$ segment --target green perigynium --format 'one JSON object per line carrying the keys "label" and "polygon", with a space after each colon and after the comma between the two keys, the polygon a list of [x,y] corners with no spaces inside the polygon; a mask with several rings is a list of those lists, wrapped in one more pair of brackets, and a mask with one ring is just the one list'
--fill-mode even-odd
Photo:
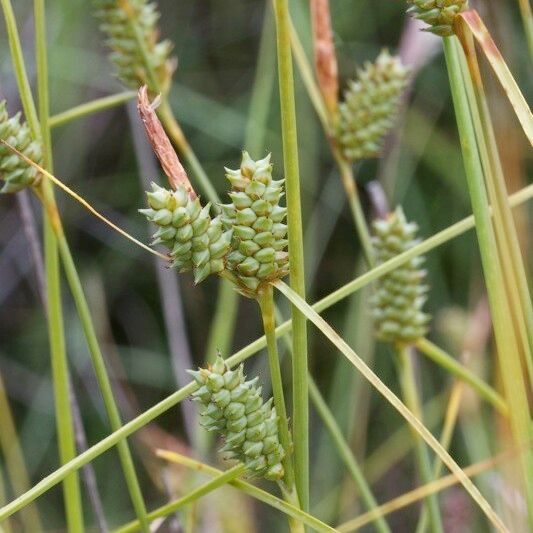
{"label": "green perigynium", "polygon": [[202,207],[198,197],[192,198],[186,189],[181,187],[174,191],[169,190],[152,183],[152,191],[147,193],[149,208],[139,210],[149,220],[160,227],[153,237],[153,244],[164,244],[170,251],[173,266],[181,272],[193,270],[196,284],[205,279],[208,275],[221,272],[225,267],[224,258],[230,249],[231,237],[231,230],[224,231],[220,217],[211,219],[209,212],[210,204]]}
{"label": "green perigynium", "polygon": [[[5,101],[0,101],[0,139],[4,140],[33,161],[39,164],[42,162],[42,149],[40,143],[32,139],[29,127],[26,122],[21,122],[21,117],[20,112],[9,118]],[[1,193],[12,193],[17,192],[29,186],[35,185],[39,179],[39,175],[38,171],[23,160],[16,154],[10,151],[8,147],[4,145],[0,145],[0,179],[5,182],[0,190]]]}
{"label": "green perigynium", "polygon": [[241,292],[250,296],[257,294],[263,284],[284,277],[288,272],[288,254],[285,250],[288,243],[286,239],[287,227],[284,222],[287,209],[279,205],[283,192],[283,180],[272,180],[272,166],[269,155],[263,159],[254,161],[247,152],[243,152],[241,167],[236,170],[226,169],[226,176],[232,186],[232,190],[229,194],[232,203],[221,206],[224,214],[222,220],[226,228],[233,230],[232,251],[227,255],[226,268],[234,272],[241,286]]}
{"label": "green perigynium", "polygon": [[244,463],[248,471],[254,476],[260,476],[273,480],[281,480],[284,474],[282,462],[285,452],[278,439],[278,418],[271,399],[264,403],[261,394],[261,388],[256,386],[258,377],[246,382],[243,372],[243,364],[233,371],[229,369],[219,355],[214,364],[208,368],[189,372],[200,387],[193,395],[194,400],[201,403],[206,409],[202,412],[204,426],[207,430],[220,432],[225,438],[225,445],[221,450],[228,453],[229,457]]}
{"label": "green perigynium", "polygon": [[408,0],[409,7],[408,12],[416,18],[422,20],[430,26],[426,30],[443,37],[454,35],[453,24],[456,16],[461,12],[468,9],[468,0]]}
{"label": "green perigynium", "polygon": [[[156,4],[142,0],[95,0],[96,14],[101,22],[100,28],[107,37],[106,43],[111,50],[110,59],[115,66],[118,78],[128,87],[135,89],[146,84],[152,92],[167,91],[171,76],[174,69],[174,61],[168,57],[173,46],[169,40],[158,41],[159,33],[157,22],[160,16]],[[155,80],[151,79],[149,69],[153,72]]]}
{"label": "green perigynium", "polygon": [[367,62],[363,69],[358,70],[356,79],[349,82],[348,87],[344,94],[344,100],[339,107],[339,116],[336,135],[338,143],[345,158],[350,161],[354,161],[378,156],[381,150],[384,137],[393,127],[402,95],[407,85],[409,76],[409,69],[402,64],[399,58],[390,55],[387,50],[383,50],[374,63]]}
{"label": "green perigynium", "polygon": [[[430,316],[423,311],[423,306],[427,298],[428,286],[423,283],[426,273],[421,266],[425,259],[419,256],[410,260],[392,272],[379,279],[376,289],[370,300],[378,338],[387,342],[406,343],[412,343],[426,334]],[[382,263],[411,248],[420,242],[416,237],[418,226],[414,223],[408,223],[402,210],[399,206],[387,219],[376,220],[373,224],[373,243],[378,263]]]}

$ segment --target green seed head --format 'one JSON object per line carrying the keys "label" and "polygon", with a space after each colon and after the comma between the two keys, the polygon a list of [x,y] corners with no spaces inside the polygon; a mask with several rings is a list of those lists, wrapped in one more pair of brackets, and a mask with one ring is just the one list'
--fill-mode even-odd
{"label": "green seed head", "polygon": [[222,449],[229,457],[244,463],[251,475],[264,477],[273,480],[283,479],[284,473],[282,462],[285,452],[279,441],[278,432],[278,417],[270,399],[264,404],[261,394],[261,389],[256,386],[257,378],[246,382],[242,365],[234,370],[228,369],[220,355],[210,368],[189,372],[200,387],[193,395],[193,399],[204,407],[202,414],[204,427],[210,431],[219,431],[225,438],[225,445]]}
{"label": "green seed head", "polygon": [[[427,325],[430,319],[429,315],[423,312],[423,307],[427,297],[428,288],[423,282],[427,272],[420,268],[425,259],[419,256],[410,260],[392,272],[382,277],[378,280],[375,292],[371,298],[372,314],[375,321],[377,336],[382,340],[389,342],[411,343],[424,336],[427,332]],[[386,220],[378,220],[373,223],[373,244],[376,251],[378,263],[382,263],[413,247],[419,242],[416,238],[418,228],[416,224],[407,222],[402,209],[398,207]]]}
{"label": "green seed head", "polygon": [[184,187],[179,187],[174,191],[169,190],[152,183],[152,191],[147,192],[149,208],[139,210],[148,220],[160,226],[154,235],[153,244],[162,244],[169,249],[172,263],[180,272],[193,271],[196,284],[211,274],[221,272],[224,268],[224,258],[230,249],[231,237],[231,230],[224,231],[220,216],[212,220],[209,213],[210,203],[202,208],[198,198],[192,198]]}
{"label": "green seed head", "polygon": [[453,24],[456,16],[461,12],[468,9],[468,0],[407,0],[409,5],[408,13],[430,25],[426,30],[443,37],[450,36],[454,34]]}
{"label": "green seed head", "polygon": [[248,296],[255,296],[262,285],[270,281],[281,278],[288,273],[288,255],[286,251],[287,243],[286,237],[287,227],[285,223],[286,209],[278,204],[283,195],[283,180],[272,180],[272,166],[269,155],[263,159],[255,161],[244,151],[240,169],[234,170],[226,169],[226,176],[232,186],[232,190],[229,194],[232,202],[222,206],[223,214],[222,220],[226,228],[233,229],[232,250],[227,259],[227,268],[235,273],[240,283],[241,292]]}
{"label": "green seed head", "polygon": [[[0,139],[4,140],[33,161],[39,164],[42,162],[42,149],[40,143],[33,140],[28,126],[26,122],[21,122],[19,113],[10,118],[8,114],[5,101],[0,101]],[[35,185],[39,178],[39,173],[35,168],[29,165],[5,145],[0,145],[0,178],[4,183],[0,191],[2,193],[12,193],[20,191],[26,187]]]}
{"label": "green seed head", "polygon": [[154,94],[160,91],[167,92],[175,61],[168,58],[172,48],[171,42],[167,40],[158,42],[159,34],[157,23],[160,16],[155,3],[150,3],[145,0],[95,0],[96,14],[101,22],[100,28],[107,37],[106,43],[111,50],[110,59],[115,67],[117,76],[125,86],[135,89],[146,84]]}
{"label": "green seed head", "polygon": [[383,50],[374,63],[367,62],[363,69],[358,70],[356,79],[349,82],[348,88],[344,94],[344,100],[339,107],[339,117],[337,129],[337,140],[346,159],[351,161],[378,156],[381,151],[384,137],[393,127],[401,97],[408,83],[409,69],[403,65],[398,58],[390,55],[387,50]]}

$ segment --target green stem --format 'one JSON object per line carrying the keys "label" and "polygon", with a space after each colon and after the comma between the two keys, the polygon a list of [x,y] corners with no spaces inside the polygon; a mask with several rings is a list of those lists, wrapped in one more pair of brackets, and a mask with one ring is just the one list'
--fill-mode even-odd
{"label": "green stem", "polygon": [[49,125],[51,129],[61,126],[89,115],[115,107],[125,103],[135,98],[137,93],[134,91],[124,91],[124,92],[100,98],[94,100],[74,107],[50,117],[49,121]]}
{"label": "green stem", "polygon": [[[509,407],[512,432],[516,446],[523,446],[530,438],[530,416],[526,391],[519,356],[520,352],[512,323],[512,317],[498,253],[497,243],[491,222],[489,206],[482,167],[476,141],[477,141],[465,86],[465,79],[470,74],[463,71],[460,55],[462,51],[456,37],[444,38],[444,48],[461,143],[469,191],[476,224],[476,229],[493,322],[501,374],[506,397]],[[533,453],[529,448],[521,456],[526,497],[531,520],[533,521]]]}
{"label": "green stem", "polygon": [[529,290],[525,269],[520,249],[520,245],[514,221],[507,198],[507,189],[498,149],[476,55],[473,39],[470,34],[463,34],[462,39],[463,48],[468,52],[468,62],[464,53],[459,54],[463,75],[481,158],[491,205],[494,209],[494,228],[498,245],[498,249],[512,309],[518,335],[522,341],[531,384],[533,388],[533,304]]}
{"label": "green stem", "polygon": [[[290,274],[291,286],[300,297],[305,298],[304,256],[297,139],[293,73],[290,40],[290,24],[288,0],[274,0],[277,37],[278,70],[281,110],[284,164],[286,181],[288,233],[290,260]],[[291,309],[293,328],[292,372],[293,386],[293,420],[295,477],[297,493],[303,510],[309,509],[309,460],[308,395],[307,326],[305,316],[293,305]]]}
{"label": "green stem", "polygon": [[[193,382],[175,392],[122,426],[119,430],[115,431],[65,465],[54,471],[35,485],[31,489],[0,509],[0,521],[8,517],[29,504],[41,495],[59,483],[70,473],[82,467],[93,460],[185,399],[198,388]],[[382,276],[387,274],[414,257],[427,253],[428,251],[474,227],[474,218],[470,216],[377,267],[343,286],[314,304],[311,309],[318,313],[322,312]],[[266,337],[262,336],[225,360],[228,367],[233,367],[246,360],[266,347]],[[513,207],[533,198],[533,185],[523,189],[509,198]],[[290,332],[292,328],[292,321],[288,320],[276,328],[276,334],[277,338]]]}
{"label": "green stem", "polygon": [[[119,411],[115,401],[109,376],[106,367],[104,358],[100,348],[87,302],[70,250],[61,226],[59,225],[56,229],[60,253],[68,283],[75,303],[88,346],[96,376],[109,420],[111,429],[116,432],[121,429],[122,423]],[[130,449],[127,440],[122,440],[117,446],[119,455],[129,492],[136,514],[140,521],[143,531],[149,532],[149,525],[147,519],[145,506],[139,482],[136,473]]]}
{"label": "green stem", "polygon": [[362,206],[354,176],[352,165],[344,159],[334,146],[332,149],[341,176],[341,180],[343,184],[350,208],[361,244],[367,265],[370,269],[375,266],[375,257],[370,233]]}
{"label": "green stem", "polygon": [[[377,507],[377,503],[365,478],[363,473],[341,431],[336,421],[323,398],[314,380],[310,376],[309,383],[309,391],[312,402],[320,417],[328,430],[340,456],[347,468],[355,483],[368,510],[371,511]],[[382,533],[386,533],[391,531],[387,523],[384,518],[380,516],[376,516],[375,521],[375,526],[378,531]]]}
{"label": "green stem", "polygon": [[508,417],[509,411],[504,399],[488,384],[473,373],[467,368],[458,362],[450,355],[427,339],[423,338],[416,341],[415,346],[425,355],[448,372],[469,385],[483,398],[502,414]]}
{"label": "green stem", "polygon": [[[6,500],[6,489],[4,479],[4,474],[1,462],[0,464],[0,505],[5,505]],[[0,527],[0,533],[12,533],[11,521],[5,520]]]}
{"label": "green stem", "polygon": [[[422,420],[422,415],[419,397],[415,380],[414,370],[408,347],[404,345],[397,346],[397,350],[399,365],[399,371],[403,398],[407,407],[420,420]],[[420,479],[426,484],[433,481],[433,477],[428,450],[419,435],[413,432],[413,436],[415,440],[415,453]],[[427,497],[426,501],[431,528],[434,533],[443,533],[443,528],[437,495],[434,494]]]}
{"label": "green stem", "polygon": [[266,339],[271,381],[275,407],[279,418],[279,424],[280,442],[286,452],[286,455],[283,462],[285,473],[284,480],[289,492],[293,489],[294,483],[294,472],[290,454],[289,452],[292,448],[291,436],[289,431],[287,414],[283,389],[283,383],[281,372],[275,329],[275,318],[273,289],[270,285],[262,291],[258,298],[264,329]]}
{"label": "green stem", "polygon": [[[224,472],[219,474],[211,480],[193,490],[183,497],[175,501],[169,503],[148,514],[148,520],[151,522],[155,520],[169,515],[174,513],[181,508],[186,505],[194,502],[206,495],[226,484],[234,480],[246,471],[244,464],[240,463]],[[114,530],[114,533],[130,533],[136,531],[140,528],[140,522],[136,520]]]}
{"label": "green stem", "polygon": [[[235,480],[228,483],[245,494],[246,494],[290,516],[300,523],[307,525],[317,532],[331,533],[335,530],[315,517],[303,511],[297,507],[253,485],[241,480]],[[221,471],[208,465],[195,460],[191,458],[174,453],[160,450],[157,455],[167,460],[187,467],[211,476],[221,475]]]}
{"label": "green stem", "polygon": [[[26,467],[22,449],[20,444],[9,401],[2,377],[0,374],[0,444],[10,482],[14,492],[21,494],[28,490],[31,486],[30,479]],[[38,532],[43,530],[39,515],[36,507],[32,505],[27,507],[21,515],[21,521],[25,530]],[[5,504],[4,500],[1,504]]]}
{"label": "green stem", "polygon": [[[69,374],[65,340],[61,291],[60,269],[57,242],[48,213],[44,212],[44,254],[46,278],[47,313],[57,430],[60,461],[63,465],[76,456],[76,443],[70,397]],[[36,56],[39,104],[39,117],[41,136],[44,152],[44,168],[53,171],[51,139],[49,124],[49,96],[45,9],[44,0],[34,0],[34,9],[36,44]],[[77,472],[68,476],[63,483],[63,492],[68,530],[75,533],[84,531],[84,521],[79,476]],[[43,200],[50,204],[55,204],[52,184],[43,176],[41,187]]]}

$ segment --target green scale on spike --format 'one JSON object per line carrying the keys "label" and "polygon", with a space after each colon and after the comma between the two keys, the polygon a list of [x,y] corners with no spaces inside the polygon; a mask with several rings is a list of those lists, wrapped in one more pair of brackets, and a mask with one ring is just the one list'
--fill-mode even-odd
{"label": "green scale on spike", "polygon": [[468,0],[407,0],[411,6],[407,12],[416,18],[422,20],[430,26],[424,30],[437,34],[443,37],[450,36],[454,34],[453,24],[457,15],[468,8]]}
{"label": "green scale on spike", "polygon": [[278,439],[278,418],[271,399],[264,403],[261,394],[261,388],[256,386],[258,377],[246,382],[243,372],[243,364],[233,371],[229,369],[219,355],[214,364],[208,368],[189,372],[200,387],[193,395],[193,399],[206,407],[202,413],[203,425],[207,430],[220,432],[225,438],[225,445],[221,451],[227,452],[228,456],[243,463],[252,476],[264,477],[271,480],[281,480],[284,474],[282,462],[285,452]]}
{"label": "green scale on spike", "polygon": [[[160,16],[155,3],[151,3],[144,0],[95,0],[96,15],[101,22],[100,28],[107,37],[106,43],[111,50],[110,59],[115,66],[117,75],[124,85],[133,89],[137,89],[142,85],[147,84],[152,91],[160,90],[166,93],[174,67],[173,61],[168,58],[172,48],[171,42],[167,40],[158,42],[159,31],[157,27],[157,22]],[[145,63],[146,59],[154,73],[159,88],[153,87]],[[135,28],[136,28],[143,42],[144,51],[139,45]]]}
{"label": "green scale on spike", "polygon": [[[5,101],[0,101],[0,139],[4,140],[37,164],[42,163],[42,149],[40,143],[33,140],[27,123],[20,120],[21,115],[18,113],[12,117],[8,115]],[[35,185],[39,177],[38,171],[23,160],[18,155],[14,153],[5,145],[0,145],[0,179],[5,182],[0,190],[1,193],[12,193],[17,192],[29,186]]]}
{"label": "green scale on spike", "polygon": [[[376,289],[370,300],[378,338],[388,342],[413,343],[418,339],[425,336],[430,316],[422,311],[427,298],[428,286],[422,283],[427,272],[420,268],[425,259],[419,256],[411,259],[392,272],[382,277],[378,280]],[[408,250],[420,242],[416,237],[418,226],[414,223],[408,223],[402,210],[399,206],[395,212],[390,214],[386,220],[379,219],[373,223],[373,243],[378,263],[382,263]]]}
{"label": "green scale on spike", "polygon": [[390,55],[387,50],[383,50],[374,63],[367,62],[363,69],[358,70],[356,79],[349,82],[348,87],[344,94],[344,100],[339,107],[339,118],[337,128],[337,141],[340,146],[344,157],[349,161],[355,161],[365,158],[377,157],[381,151],[384,138],[393,126],[396,118],[401,97],[407,85],[409,76],[409,69],[403,65],[398,58]]}
{"label": "green scale on spike", "polygon": [[241,293],[253,297],[260,289],[262,284],[281,278],[288,273],[288,254],[285,250],[288,243],[286,239],[287,227],[284,221],[286,217],[286,208],[279,206],[283,193],[283,180],[272,180],[272,166],[269,155],[263,159],[254,162],[247,152],[243,152],[241,167],[236,170],[226,169],[226,176],[232,186],[232,190],[229,194],[232,202],[222,206],[224,227],[233,230],[232,250],[227,257],[226,268],[235,273],[241,286]]}
{"label": "green scale on spike", "polygon": [[169,248],[173,266],[181,272],[193,270],[196,284],[205,279],[208,275],[221,272],[225,267],[224,259],[230,248],[232,230],[224,231],[220,216],[213,219],[209,215],[210,203],[202,208],[199,198],[192,198],[184,187],[179,187],[174,191],[169,190],[152,183],[152,191],[147,193],[149,208],[139,210],[151,222],[155,223],[159,228],[153,237],[153,244],[162,244]]}

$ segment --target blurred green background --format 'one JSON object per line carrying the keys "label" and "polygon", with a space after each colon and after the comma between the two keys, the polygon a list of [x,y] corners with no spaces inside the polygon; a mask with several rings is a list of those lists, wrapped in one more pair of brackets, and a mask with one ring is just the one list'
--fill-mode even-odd
{"label": "blurred green background", "polygon": [[[211,279],[194,288],[191,276],[165,271],[149,255],[111,231],[71,199],[57,193],[64,224],[92,308],[124,417],[128,419],[177,389],[176,370],[189,354],[195,365],[203,363],[215,306],[218,280]],[[283,174],[273,26],[265,17],[265,1],[159,0],[161,36],[173,41],[178,64],[170,96],[171,105],[189,140],[219,193],[225,194],[224,166],[236,167],[246,143],[256,159],[271,150],[275,177]],[[357,182],[370,217],[376,181],[384,188],[391,206],[402,203],[408,218],[419,223],[421,236],[429,236],[471,213],[444,64],[438,40],[419,33],[406,19],[404,2],[387,0],[331,0],[331,8],[342,86],[366,60],[373,60],[384,46],[416,65],[417,73],[398,129],[380,161],[369,161],[357,168]],[[32,480],[37,481],[58,466],[46,323],[39,294],[38,272],[21,216],[21,202],[30,201],[39,231],[41,225],[39,205],[27,193],[24,198],[0,197],[0,370],[8,391]],[[99,113],[53,130],[55,174],[117,223],[146,242],[151,230],[136,210],[144,205],[144,179],[165,182],[146,145],[133,105]],[[328,146],[299,75],[295,69],[308,296],[314,302],[363,271],[362,256]],[[52,114],[123,89],[114,78],[89,0],[56,0],[47,2],[51,100]],[[367,459],[403,423],[387,404],[359,381],[353,369],[310,327],[311,369],[341,426],[348,433],[358,456]],[[470,232],[429,253],[427,262],[431,292],[427,308],[434,315],[431,337],[454,353],[462,346],[465,324],[470,313],[482,303],[484,290],[474,232]],[[151,509],[188,486],[184,473],[164,470],[152,455],[151,447],[188,447],[181,408],[175,408],[133,439],[147,503]],[[312,412],[312,512],[334,523],[357,514],[356,496],[316,415]],[[65,288],[66,329],[72,379],[89,445],[110,432],[71,297]],[[340,303],[324,314],[394,391],[398,389],[391,352],[373,342],[364,290],[359,297]],[[527,97],[531,95],[531,67],[517,5],[515,0],[489,0],[475,2]],[[507,101],[487,69],[486,78],[509,189],[512,193],[531,181],[531,152]],[[133,516],[115,450],[93,461],[97,482],[108,523],[117,526]],[[461,489],[451,489],[441,497],[449,532],[484,530],[476,511]],[[381,503],[417,485],[411,456],[391,464],[375,482],[375,493]],[[469,426],[456,432],[451,451],[460,464],[470,464],[491,450],[490,435],[482,424],[473,446]],[[254,303],[239,297],[237,325],[232,341],[232,352],[258,337],[262,329]],[[0,96],[6,98],[11,112],[20,109],[5,29],[0,23]],[[245,530],[282,531],[285,525],[276,512],[238,500],[235,504],[250,521]],[[16,0],[15,9],[31,78],[35,77],[31,1]],[[37,500],[48,530],[64,529],[60,486]],[[444,390],[450,380],[423,359],[418,368],[426,402]],[[299,34],[311,58],[308,4],[303,0],[291,0],[291,11]],[[393,531],[411,531],[416,506],[390,516]],[[239,531],[222,510],[203,530]],[[269,378],[263,355],[247,362],[247,374],[259,373],[266,384]],[[528,248],[527,208],[516,210],[525,253]],[[170,294],[172,324],[166,329],[160,291]],[[249,114],[253,89],[262,94],[262,103],[253,115]],[[264,30],[263,70],[256,79],[260,39]],[[442,421],[438,407],[428,416],[438,434]],[[87,523],[96,523],[85,491]],[[485,410],[473,400],[475,415],[482,423]],[[196,410],[186,401],[185,411],[194,416]],[[285,366],[288,385],[291,366]]]}

